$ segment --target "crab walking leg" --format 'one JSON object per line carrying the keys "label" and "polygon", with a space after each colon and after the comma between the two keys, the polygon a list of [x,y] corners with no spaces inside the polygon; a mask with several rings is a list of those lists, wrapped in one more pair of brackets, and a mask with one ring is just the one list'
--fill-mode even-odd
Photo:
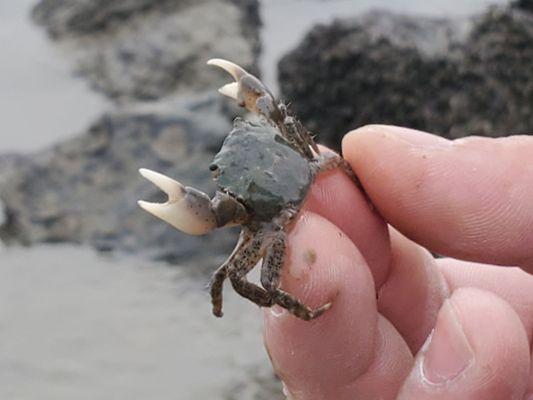
{"label": "crab walking leg", "polygon": [[[305,157],[310,160],[314,159],[314,155],[310,148],[312,148],[309,141],[313,139],[310,136],[307,131],[305,131],[301,123],[294,118],[290,116],[286,116],[280,129],[286,139],[297,148],[300,153]],[[305,135],[309,136],[309,140],[308,139]]]}
{"label": "crab walking leg", "polygon": [[320,154],[320,150],[311,134],[298,119],[291,115],[289,111],[288,106],[280,102],[278,108],[282,116],[280,121],[274,121],[278,126],[282,134],[289,142],[295,146],[302,155],[310,160],[316,159],[313,153]]}
{"label": "crab walking leg", "polygon": [[217,317],[223,317],[222,307],[223,301],[222,295],[223,285],[224,280],[227,278],[228,272],[228,264],[225,263],[217,269],[213,275],[209,284],[209,288],[212,302],[212,313]]}
{"label": "crab walking leg", "polygon": [[272,304],[272,300],[268,292],[262,288],[248,281],[246,276],[254,267],[260,259],[264,241],[263,233],[260,231],[250,233],[255,236],[247,243],[242,250],[237,253],[234,259],[228,266],[229,277],[233,287],[237,293],[261,307],[270,307]]}
{"label": "crab walking leg", "polygon": [[337,168],[341,168],[353,181],[359,182],[359,181],[355,173],[351,167],[345,159],[334,153],[322,153],[318,160],[318,173],[328,171]]}
{"label": "crab walking leg", "polygon": [[223,284],[228,275],[229,266],[233,263],[237,255],[249,242],[253,238],[248,232],[243,230],[240,235],[238,243],[228,258],[214,273],[209,284],[209,288],[213,306],[212,311],[215,316],[219,317],[223,317],[222,306],[223,301],[222,294]]}
{"label": "crab walking leg", "polygon": [[318,317],[331,307],[331,302],[313,310],[302,303],[296,298],[283,290],[279,289],[280,283],[280,277],[284,262],[284,258],[286,251],[286,232],[280,231],[274,238],[267,250],[263,262],[261,272],[261,282],[263,286],[268,292],[272,298],[273,302],[284,308],[297,317],[307,321]]}
{"label": "crab walking leg", "polygon": [[322,172],[329,171],[336,168],[341,168],[356,185],[367,199],[369,204],[373,209],[372,203],[362,185],[359,179],[349,164],[345,159],[338,155],[334,153],[321,153],[318,159],[317,167],[315,173],[317,175]]}
{"label": "crab walking leg", "polygon": [[268,292],[272,293],[279,289],[281,275],[286,247],[286,235],[284,231],[281,231],[275,235],[270,245],[266,250],[265,256],[262,263],[260,280],[262,285]]}

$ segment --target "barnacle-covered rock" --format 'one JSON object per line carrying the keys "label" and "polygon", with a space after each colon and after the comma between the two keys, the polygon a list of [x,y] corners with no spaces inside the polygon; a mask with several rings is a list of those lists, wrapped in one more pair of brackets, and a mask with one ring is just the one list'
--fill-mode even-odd
{"label": "barnacle-covered rock", "polygon": [[513,6],[515,6],[515,7],[529,12],[533,12],[533,0],[517,0],[513,2]]}
{"label": "barnacle-covered rock", "polygon": [[4,207],[0,233],[1,240],[31,244],[49,242],[89,243],[101,250],[117,249],[131,252],[146,251],[151,257],[178,260],[208,268],[218,264],[236,238],[231,231],[218,232],[204,238],[184,236],[177,237],[170,228],[141,213],[132,199],[143,198],[157,200],[160,195],[156,189],[138,180],[137,169],[144,166],[182,177],[186,183],[210,192],[215,189],[207,168],[231,126],[226,107],[211,95],[202,95],[202,89],[216,87],[224,82],[224,77],[205,68],[205,60],[212,55],[231,57],[254,70],[259,52],[259,23],[258,0],[40,0],[33,10],[33,17],[61,47],[63,54],[74,59],[77,71],[96,89],[120,104],[120,111],[112,104],[109,111],[78,136],[26,157],[13,168],[3,167],[14,163],[6,157],[0,158],[0,194]]}
{"label": "barnacle-covered rock", "polygon": [[29,244],[57,242],[89,243],[101,250],[143,251],[154,258],[185,261],[208,268],[216,264],[235,242],[235,237],[231,231],[217,231],[206,237],[176,235],[172,228],[141,212],[132,198],[158,199],[160,195],[157,189],[138,178],[137,170],[141,166],[151,167],[172,175],[179,175],[188,184],[213,192],[216,188],[209,176],[208,166],[231,126],[220,107],[220,100],[211,96],[198,96],[179,105],[170,113],[110,113],[100,118],[85,133],[19,161],[6,179],[0,181],[0,197],[3,201],[7,218],[0,234],[6,240]]}
{"label": "barnacle-covered rock", "polygon": [[59,41],[75,61],[77,72],[91,83],[92,87],[114,100],[121,102],[157,99],[176,91],[196,91],[215,86],[221,82],[222,77],[203,68],[206,59],[214,55],[236,60],[253,71],[257,70],[256,63],[260,48],[259,41],[259,6],[256,0],[42,0],[33,9],[33,17],[36,22],[45,27],[50,36]]}
{"label": "barnacle-covered rock", "polygon": [[343,135],[351,129],[370,123],[396,124],[425,130],[453,138],[471,134],[494,136],[515,133],[530,133],[533,129],[533,75],[527,65],[531,65],[533,58],[533,15],[516,8],[494,8],[481,15],[471,18],[450,19],[411,17],[383,12],[374,12],[355,19],[337,21],[332,25],[315,27],[295,50],[283,58],[279,66],[280,85],[284,98],[290,99],[294,110],[314,133],[331,146],[338,147]]}

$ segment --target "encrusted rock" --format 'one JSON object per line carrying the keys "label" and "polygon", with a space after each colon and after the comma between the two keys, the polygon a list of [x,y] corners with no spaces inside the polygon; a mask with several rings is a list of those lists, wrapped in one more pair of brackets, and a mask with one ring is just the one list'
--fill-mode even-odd
{"label": "encrusted rock", "polygon": [[137,171],[141,166],[156,169],[185,183],[213,193],[215,189],[208,168],[214,154],[231,128],[230,123],[220,109],[221,100],[214,94],[194,98],[179,106],[177,111],[170,114],[158,113],[116,113],[103,116],[83,134],[33,156],[20,164],[0,186],[0,193],[9,219],[2,229],[2,237],[28,244],[47,242],[64,242],[89,243],[102,250],[115,249],[130,252],[146,251],[154,257],[200,264],[200,260],[208,260],[204,266],[210,267],[219,262],[236,241],[231,232],[219,231],[205,237],[193,237],[182,234],[153,218],[138,208],[135,199],[141,198],[160,201],[163,194],[140,177]]}
{"label": "encrusted rock", "polygon": [[33,17],[61,47],[63,54],[75,60],[77,72],[87,79],[93,87],[118,103],[81,135],[26,158],[10,171],[9,176],[0,175],[0,198],[5,208],[0,236],[5,241],[14,241],[27,244],[57,242],[89,243],[101,250],[145,251],[153,257],[211,267],[219,263],[236,241],[232,232],[217,232],[202,238],[183,235],[143,213],[137,206],[136,198],[159,200],[163,194],[138,176],[138,167],[153,168],[208,192],[215,190],[208,168],[209,164],[231,127],[226,104],[214,91],[225,82],[225,75],[206,66],[205,61],[212,57],[230,58],[254,71],[259,53],[259,31],[260,25],[258,0],[42,0],[33,8]]}
{"label": "encrusted rock", "polygon": [[529,12],[533,12],[533,0],[517,0],[513,2],[513,6],[517,7],[518,8]]}
{"label": "encrusted rock", "polygon": [[450,20],[400,16],[385,12],[374,12],[356,19],[337,21],[332,25],[315,27],[298,47],[280,62],[280,84],[284,99],[290,99],[294,110],[320,139],[338,149],[342,136],[348,131],[364,124],[375,123],[397,124],[434,132],[452,138],[473,134],[495,136],[513,133],[531,133],[533,129],[533,75],[527,66],[533,64],[533,15],[518,10],[493,8],[483,15],[470,19],[458,19]]}
{"label": "encrusted rock", "polygon": [[15,154],[2,154],[0,157],[0,242],[3,241],[9,243],[17,232],[17,227],[12,214],[5,205],[2,199],[2,193],[8,182],[14,178],[12,177],[32,160],[28,157]]}
{"label": "encrusted rock", "polygon": [[223,83],[223,77],[205,68],[205,61],[213,56],[230,59],[257,73],[256,63],[259,52],[259,9],[258,0],[42,0],[33,10],[33,19],[46,28],[50,36],[61,42],[75,60],[78,73],[88,79],[93,88],[122,103],[132,101],[157,99],[177,91],[196,91],[219,86]]}

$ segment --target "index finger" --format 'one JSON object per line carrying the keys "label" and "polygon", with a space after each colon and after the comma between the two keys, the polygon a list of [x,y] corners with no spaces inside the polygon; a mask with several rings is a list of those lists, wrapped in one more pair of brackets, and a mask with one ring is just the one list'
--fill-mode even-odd
{"label": "index finger", "polygon": [[374,204],[386,220],[411,239],[435,252],[466,260],[503,265],[516,265],[533,272],[533,179],[533,138],[525,136],[494,139],[474,137],[451,141],[427,133],[397,127],[373,125],[361,128],[348,134],[343,141],[344,156],[354,169]]}
{"label": "index finger", "polygon": [[[340,168],[319,174],[308,195],[303,208],[320,215],[328,220],[341,229],[356,246],[363,256],[369,266],[374,279],[376,288],[380,287],[388,274],[390,259],[390,245],[387,225],[380,215],[372,208],[367,199],[346,173],[345,174]],[[332,151],[321,145],[322,151]]]}

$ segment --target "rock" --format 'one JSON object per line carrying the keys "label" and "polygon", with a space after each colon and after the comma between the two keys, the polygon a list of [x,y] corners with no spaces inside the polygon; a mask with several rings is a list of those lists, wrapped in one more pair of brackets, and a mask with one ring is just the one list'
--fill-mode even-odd
{"label": "rock", "polygon": [[470,19],[436,19],[402,16],[384,12],[374,12],[355,19],[338,21],[331,25],[315,27],[297,48],[282,59],[279,65],[280,86],[284,99],[290,101],[295,112],[312,131],[318,134],[320,140],[335,148],[339,148],[342,136],[351,129],[370,123],[396,124],[433,132],[452,138],[473,134],[492,136],[533,132],[533,75],[529,67],[533,60],[533,15],[518,10],[493,8],[483,15]]}
{"label": "rock", "polygon": [[101,250],[142,251],[155,258],[209,267],[222,262],[236,240],[234,230],[223,230],[204,237],[194,237],[182,234],[141,210],[135,202],[139,199],[152,200],[164,197],[155,186],[140,177],[137,171],[140,167],[150,168],[175,177],[187,184],[212,193],[215,189],[208,166],[231,127],[230,108],[216,93],[216,88],[228,82],[228,75],[207,66],[204,61],[213,57],[229,58],[252,70],[256,69],[259,50],[259,0],[41,0],[33,9],[32,18],[45,29],[67,56],[75,60],[77,72],[89,81],[93,87],[115,101],[109,111],[79,136],[26,158],[6,180],[0,174],[0,194],[5,210],[0,236],[5,241],[14,241],[26,244],[60,242],[88,243]]}
{"label": "rock", "polygon": [[11,212],[6,207],[1,198],[2,193],[2,189],[17,172],[18,171],[30,162],[30,158],[22,155],[14,154],[0,154],[0,242],[2,241],[9,242],[11,238],[11,232],[17,232],[17,228]]}
{"label": "rock", "polygon": [[15,172],[26,164],[30,160],[29,157],[19,154],[10,153],[6,154],[0,154],[0,187],[6,183],[12,176]]}
{"label": "rock", "polygon": [[171,12],[190,5],[192,1],[160,0],[123,0],[119,1],[97,0],[40,0],[32,10],[32,17],[39,24],[45,26],[50,36],[57,39],[72,35],[78,35],[91,34],[115,28],[133,18],[155,10]]}
{"label": "rock", "polygon": [[207,59],[214,57],[227,58],[257,73],[257,59],[259,52],[259,29],[260,25],[258,0],[41,0],[33,10],[33,19],[46,28],[50,36],[59,41],[75,60],[77,72],[88,80],[93,88],[120,103],[142,100],[155,100],[177,91],[195,92],[215,88],[226,82],[228,78],[222,73],[215,73],[204,65]]}
{"label": "rock", "polygon": [[137,253],[142,251],[156,258],[211,267],[221,262],[236,241],[234,231],[222,230],[204,237],[195,237],[179,233],[168,225],[142,211],[136,204],[137,199],[164,201],[164,195],[153,185],[140,177],[137,171],[141,167],[151,168],[176,178],[186,184],[213,194],[215,189],[208,166],[231,127],[220,106],[222,99],[215,95],[199,96],[176,105],[173,113],[154,113],[126,112],[105,114],[83,134],[32,156],[0,186],[0,194],[9,217],[9,223],[3,227],[3,236],[26,244],[60,242],[89,243],[101,250],[116,250]]}
{"label": "rock", "polygon": [[518,0],[514,2],[513,1],[513,6],[520,9],[530,12],[533,12],[533,0]]}

